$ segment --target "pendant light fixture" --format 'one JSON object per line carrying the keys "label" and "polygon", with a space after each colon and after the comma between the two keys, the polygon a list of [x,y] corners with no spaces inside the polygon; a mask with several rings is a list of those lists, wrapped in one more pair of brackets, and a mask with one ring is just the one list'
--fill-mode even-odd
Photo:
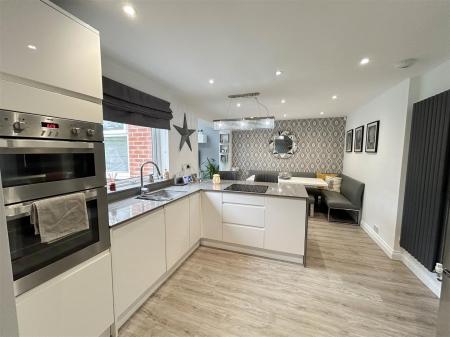
{"label": "pendant light fixture", "polygon": [[213,120],[213,126],[215,130],[242,130],[265,129],[273,129],[275,124],[275,120],[274,116],[270,116],[270,113],[267,107],[258,100],[259,92],[253,93],[247,93],[243,94],[229,95],[228,98],[230,99],[228,108],[231,104],[232,99],[245,98],[253,98],[258,108],[261,107],[266,111],[267,116],[259,116],[227,119]]}

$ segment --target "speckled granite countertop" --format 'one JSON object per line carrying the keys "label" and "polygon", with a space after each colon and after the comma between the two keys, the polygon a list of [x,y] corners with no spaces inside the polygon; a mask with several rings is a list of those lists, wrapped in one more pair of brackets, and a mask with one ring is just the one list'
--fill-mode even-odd
{"label": "speckled granite countertop", "polygon": [[165,205],[200,191],[219,191],[217,192],[248,194],[248,192],[227,191],[223,190],[232,184],[261,185],[269,186],[266,192],[262,194],[258,193],[255,195],[294,198],[307,198],[308,195],[304,186],[299,184],[267,183],[263,183],[244,181],[224,181],[220,184],[215,185],[210,181],[205,182],[197,183],[181,186],[172,186],[165,188],[169,190],[183,192],[177,197],[169,201],[155,201],[139,199],[135,196],[121,200],[112,202],[108,204],[109,222],[109,226],[112,227],[127,221],[141,215],[155,210]]}

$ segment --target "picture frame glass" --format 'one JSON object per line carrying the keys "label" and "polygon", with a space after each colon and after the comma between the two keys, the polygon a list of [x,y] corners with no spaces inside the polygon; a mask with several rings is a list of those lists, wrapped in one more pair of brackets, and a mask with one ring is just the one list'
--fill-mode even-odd
{"label": "picture frame glass", "polygon": [[367,124],[366,145],[366,152],[370,152],[373,153],[377,152],[378,146],[379,126],[379,121],[377,121]]}
{"label": "picture frame glass", "polygon": [[359,126],[361,127],[355,128],[354,143],[354,151],[357,152],[362,152],[364,135],[364,126]]}
{"label": "picture frame glass", "polygon": [[346,131],[346,140],[345,146],[346,152],[352,152],[353,148],[353,129]]}

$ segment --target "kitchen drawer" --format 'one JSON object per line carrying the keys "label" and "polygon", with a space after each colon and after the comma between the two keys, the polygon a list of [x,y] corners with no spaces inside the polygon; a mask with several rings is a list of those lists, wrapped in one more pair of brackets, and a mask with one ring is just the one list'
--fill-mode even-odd
{"label": "kitchen drawer", "polygon": [[223,193],[223,203],[233,203],[238,204],[251,205],[264,206],[265,202],[264,199],[266,199],[262,196],[253,195],[249,194],[231,193]]}
{"label": "kitchen drawer", "polygon": [[222,219],[224,223],[229,223],[249,226],[256,227],[264,228],[265,218],[265,207],[261,206],[246,205],[230,203],[223,203],[222,208]]}
{"label": "kitchen drawer", "polygon": [[250,227],[224,223],[223,226],[223,241],[252,247],[263,248],[264,244],[264,229],[260,228]]}

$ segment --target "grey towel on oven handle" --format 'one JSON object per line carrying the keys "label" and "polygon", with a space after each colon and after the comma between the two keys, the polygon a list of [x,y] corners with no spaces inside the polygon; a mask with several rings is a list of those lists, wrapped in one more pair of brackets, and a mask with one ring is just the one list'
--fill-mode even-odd
{"label": "grey towel on oven handle", "polygon": [[76,193],[39,200],[33,203],[31,207],[30,217],[35,230],[36,235],[40,234],[42,243],[49,243],[61,239],[72,234],[89,228],[89,223],[86,204],[86,199],[84,193]]}

